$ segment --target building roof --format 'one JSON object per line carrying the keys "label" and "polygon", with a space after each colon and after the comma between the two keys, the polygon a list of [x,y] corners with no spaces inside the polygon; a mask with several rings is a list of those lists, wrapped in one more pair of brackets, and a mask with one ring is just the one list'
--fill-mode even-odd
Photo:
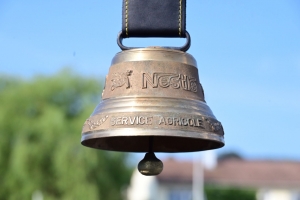
{"label": "building roof", "polygon": [[159,182],[185,182],[189,183],[192,182],[193,169],[193,165],[192,162],[186,161],[178,161],[173,159],[163,160],[163,165],[164,165],[162,173],[157,176]]}
{"label": "building roof", "polygon": [[[204,170],[204,178],[206,184],[212,184],[228,186],[259,188],[263,187],[290,188],[300,188],[300,162],[294,161],[281,161],[259,160],[226,159],[218,163],[218,164],[213,170]],[[193,163],[190,161],[178,161],[173,159],[163,160],[164,168],[163,172],[157,176],[159,182],[180,182],[191,183],[193,175]]]}

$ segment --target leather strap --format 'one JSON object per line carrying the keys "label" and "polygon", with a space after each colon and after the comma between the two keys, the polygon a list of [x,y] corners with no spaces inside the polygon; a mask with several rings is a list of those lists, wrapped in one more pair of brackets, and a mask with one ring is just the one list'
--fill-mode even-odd
{"label": "leather strap", "polygon": [[122,23],[122,38],[135,37],[177,37],[186,38],[186,0],[123,0]]}

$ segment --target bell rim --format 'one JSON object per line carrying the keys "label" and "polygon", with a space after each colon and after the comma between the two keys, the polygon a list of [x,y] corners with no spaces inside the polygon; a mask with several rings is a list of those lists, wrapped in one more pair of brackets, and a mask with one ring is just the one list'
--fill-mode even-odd
{"label": "bell rim", "polygon": [[125,148],[122,151],[122,148],[114,147],[107,148],[101,144],[101,146],[97,145],[91,145],[87,144],[93,140],[97,143],[103,139],[112,138],[118,138],[131,137],[131,139],[134,137],[150,137],[148,136],[161,137],[175,138],[182,139],[191,139],[200,141],[211,142],[213,145],[213,147],[205,148],[200,145],[192,150],[187,150],[181,149],[177,151],[169,151],[153,150],[156,152],[174,153],[183,152],[194,152],[208,150],[217,149],[223,147],[225,144],[224,139],[224,135],[220,135],[215,133],[204,131],[188,131],[167,129],[162,130],[156,129],[127,128],[120,128],[116,129],[108,129],[93,131],[86,132],[82,134],[81,140],[81,144],[88,147],[98,149],[114,151],[123,152],[147,152],[147,150],[129,150]]}

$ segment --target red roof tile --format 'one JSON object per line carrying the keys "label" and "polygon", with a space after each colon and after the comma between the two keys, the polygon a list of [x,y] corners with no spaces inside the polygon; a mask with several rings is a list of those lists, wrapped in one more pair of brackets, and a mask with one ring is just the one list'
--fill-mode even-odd
{"label": "red roof tile", "polygon": [[[205,170],[204,175],[206,184],[212,184],[232,186],[243,187],[251,187],[255,188],[262,187],[277,187],[300,188],[300,162],[292,161],[276,161],[256,160],[258,161],[250,160],[229,159],[220,162],[214,170]],[[164,160],[164,171],[157,177],[160,182],[192,182],[193,168],[193,163],[189,161],[179,161],[172,159]]]}

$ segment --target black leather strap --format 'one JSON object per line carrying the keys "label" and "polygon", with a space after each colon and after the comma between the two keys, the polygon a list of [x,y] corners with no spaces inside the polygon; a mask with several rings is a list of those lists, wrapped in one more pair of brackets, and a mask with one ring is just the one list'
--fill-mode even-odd
{"label": "black leather strap", "polygon": [[180,37],[184,38],[186,35],[186,0],[123,0],[122,32],[122,38],[135,37]]}

